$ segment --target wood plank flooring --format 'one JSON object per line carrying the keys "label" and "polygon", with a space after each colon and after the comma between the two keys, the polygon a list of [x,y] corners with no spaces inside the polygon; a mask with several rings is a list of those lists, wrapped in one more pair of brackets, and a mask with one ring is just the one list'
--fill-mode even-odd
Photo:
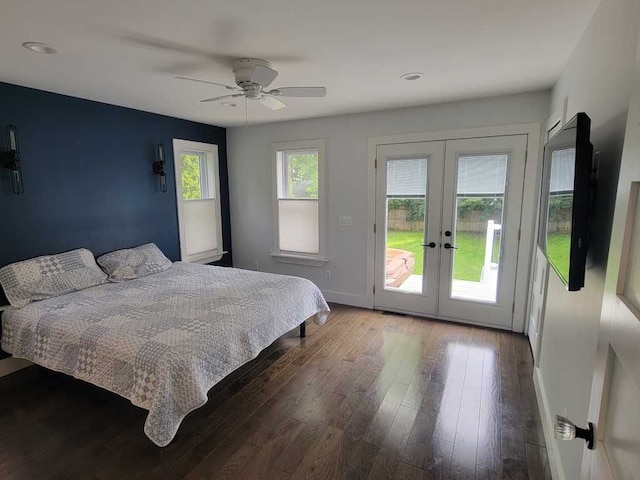
{"label": "wood plank flooring", "polygon": [[285,335],[254,360],[210,390],[208,403],[185,418],[174,442],[165,448],[155,447],[142,433],[146,412],[131,405],[126,399],[79,381],[35,367],[0,380],[0,478],[13,479],[257,479],[496,479],[551,479],[532,380],[533,361],[525,336],[413,317],[404,317],[332,304],[332,315],[322,328],[308,322],[306,339],[297,338],[297,330]]}

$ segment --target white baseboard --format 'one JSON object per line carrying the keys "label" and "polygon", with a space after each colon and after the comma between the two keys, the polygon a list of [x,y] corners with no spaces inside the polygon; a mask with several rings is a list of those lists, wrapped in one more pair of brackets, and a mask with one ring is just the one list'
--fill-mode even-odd
{"label": "white baseboard", "polygon": [[14,372],[23,369],[33,364],[26,360],[9,357],[5,359],[0,360],[0,377],[8,375]]}
{"label": "white baseboard", "polygon": [[350,306],[359,307],[369,309],[373,309],[373,302],[372,298],[362,295],[349,294],[331,291],[322,291],[323,294],[327,302],[331,302]]}
{"label": "white baseboard", "polygon": [[552,478],[555,480],[566,480],[565,476],[559,461],[559,453],[555,439],[553,435],[553,419],[550,413],[546,394],[539,368],[534,368],[534,384],[544,435],[547,452]]}

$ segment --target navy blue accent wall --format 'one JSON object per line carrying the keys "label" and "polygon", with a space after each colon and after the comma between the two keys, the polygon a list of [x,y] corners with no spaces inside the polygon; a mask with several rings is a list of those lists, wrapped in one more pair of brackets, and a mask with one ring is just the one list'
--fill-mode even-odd
{"label": "navy blue accent wall", "polygon": [[[172,260],[179,260],[180,255],[172,144],[174,138],[217,144],[219,148],[220,175],[224,249],[231,252],[228,185],[225,129],[169,117],[8,84],[0,83],[0,125],[2,132],[0,147],[5,151],[4,126],[10,124],[17,126],[25,189],[23,196],[12,194],[8,170],[0,168],[0,266],[35,256],[86,247],[96,255],[153,241]],[[168,193],[160,193],[157,176],[151,171],[158,142],[165,144]],[[229,252],[219,264],[231,265],[232,259]]]}

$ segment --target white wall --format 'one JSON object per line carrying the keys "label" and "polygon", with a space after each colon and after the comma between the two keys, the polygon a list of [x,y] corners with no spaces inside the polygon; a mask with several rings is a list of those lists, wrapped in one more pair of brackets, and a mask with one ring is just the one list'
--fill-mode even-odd
{"label": "white wall", "polygon": [[[372,293],[367,289],[367,138],[383,135],[430,132],[468,128],[544,122],[548,116],[549,92],[531,93],[394,110],[296,121],[229,129],[227,136],[234,267],[254,269],[257,260],[261,270],[305,277],[315,282],[332,301],[368,307],[373,305]],[[312,267],[275,263],[269,255],[273,247],[272,210],[272,189],[270,147],[272,142],[301,140],[323,138],[326,142],[326,157],[328,164],[328,263],[323,267]],[[353,220],[353,227],[339,227],[338,220],[340,215],[351,215]],[[325,280],[325,270],[331,271],[331,280]]]}
{"label": "white wall", "polygon": [[[538,399],[545,403],[548,423],[555,414],[563,414],[578,424],[586,425],[591,382],[593,371],[614,202],[624,136],[631,84],[640,20],[640,3],[636,0],[602,0],[584,34],[577,45],[552,93],[551,111],[556,111],[568,96],[567,120],[580,111],[586,112],[592,120],[591,140],[595,151],[601,151],[601,159],[596,213],[593,219],[593,237],[584,289],[579,292],[567,292],[556,273],[550,269],[538,378],[547,397]],[[580,442],[558,442],[548,438],[550,450],[559,454],[559,476],[568,479],[579,478],[583,446]]]}

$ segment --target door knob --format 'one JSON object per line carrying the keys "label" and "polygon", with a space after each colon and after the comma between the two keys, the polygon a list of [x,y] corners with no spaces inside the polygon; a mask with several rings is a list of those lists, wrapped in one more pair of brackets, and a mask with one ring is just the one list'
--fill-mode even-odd
{"label": "door knob", "polygon": [[451,235],[451,231],[448,230],[444,232],[444,234],[446,237],[450,237]]}
{"label": "door knob", "polygon": [[459,247],[457,246],[453,246],[449,243],[445,243],[444,246],[445,249],[458,249]]}
{"label": "door knob", "polygon": [[595,427],[593,423],[589,422],[588,425],[588,429],[583,429],[575,426],[575,424],[568,419],[557,414],[554,423],[554,438],[561,440],[572,440],[576,438],[583,438],[587,443],[588,449],[593,450],[595,449]]}
{"label": "door knob", "polygon": [[435,248],[436,247],[436,243],[435,242],[431,242],[427,244],[422,244],[423,247]]}

